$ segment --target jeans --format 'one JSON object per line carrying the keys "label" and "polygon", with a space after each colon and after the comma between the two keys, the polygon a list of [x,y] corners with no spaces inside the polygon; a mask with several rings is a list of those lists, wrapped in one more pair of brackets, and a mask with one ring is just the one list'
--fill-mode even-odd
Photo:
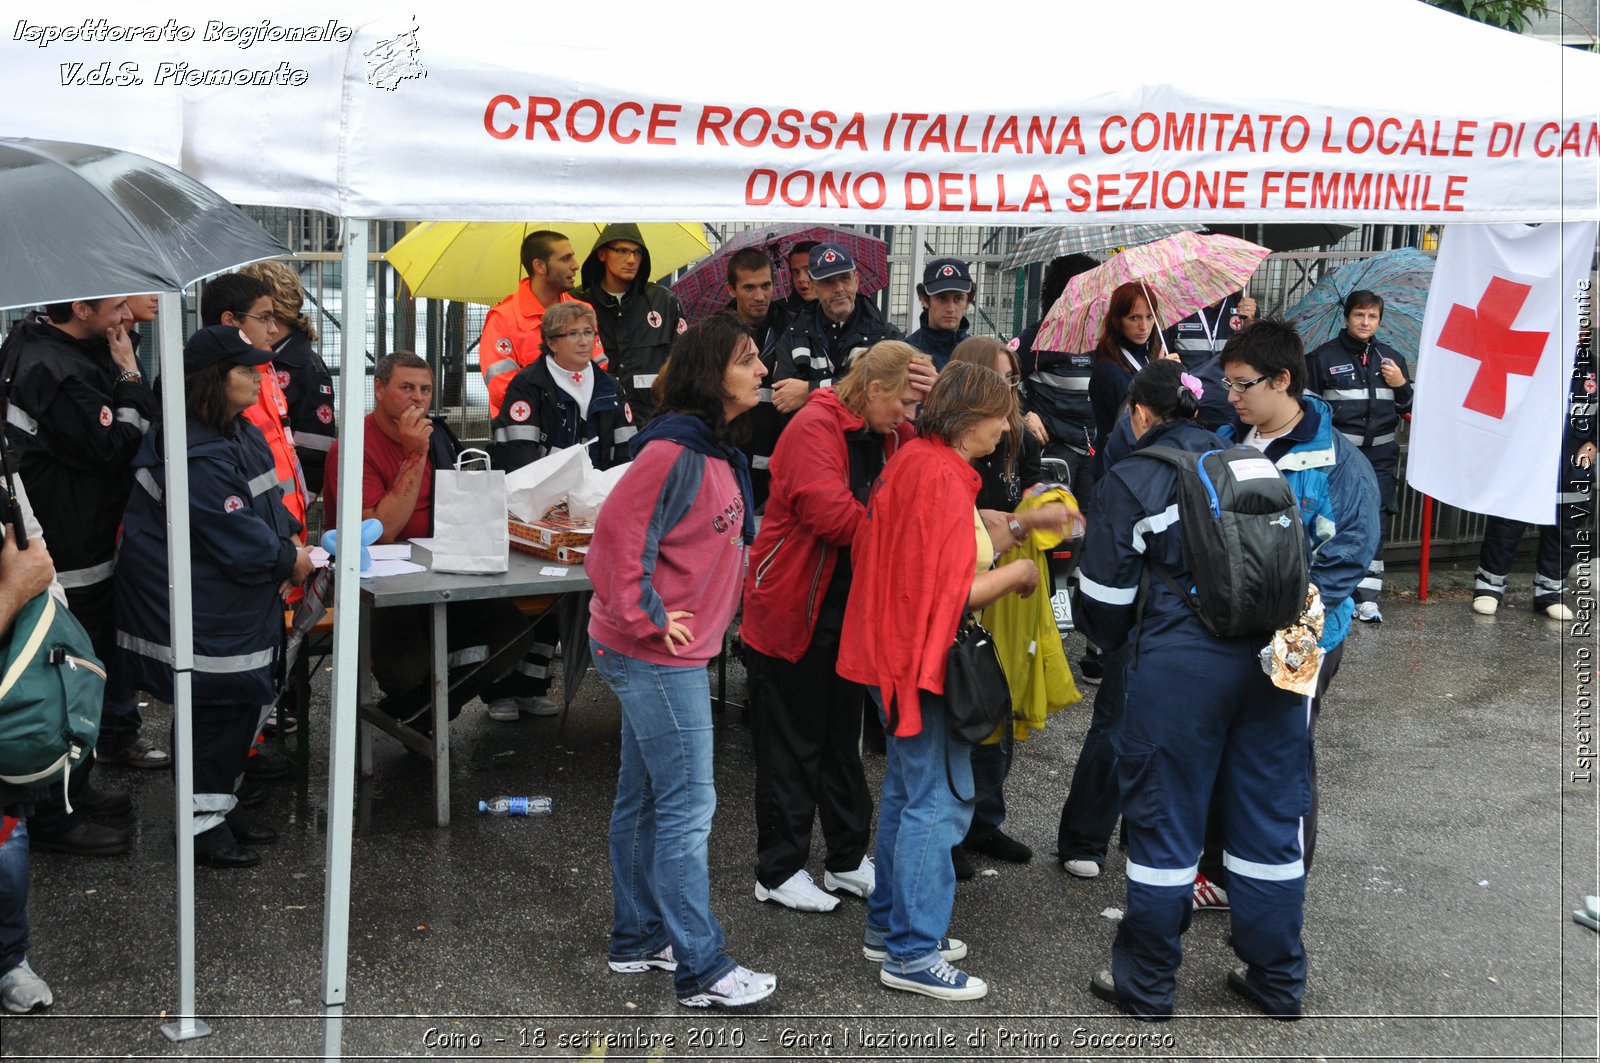
{"label": "jeans", "polygon": [[1094,701],[1091,723],[1076,763],[1059,821],[1057,853],[1060,861],[1089,859],[1104,867],[1111,838],[1122,809],[1116,771],[1116,756],[1112,746],[1123,726],[1127,668],[1131,650],[1128,643],[1105,652],[1103,659],[1104,675]]}
{"label": "jeans", "polygon": [[737,966],[723,951],[724,931],[711,912],[707,846],[716,802],[713,774],[713,738],[708,675],[704,666],[668,667],[633,659],[591,640],[594,667],[615,692],[622,706],[622,737],[617,789],[609,833],[614,918],[608,957],[616,962],[643,959],[671,944],[678,965],[674,981],[679,997],[693,995],[713,985]]}
{"label": "jeans", "polygon": [[24,960],[29,949],[29,927],[27,915],[27,902],[29,875],[29,852],[27,824],[19,819],[8,839],[0,847],[0,975],[8,972]]}
{"label": "jeans", "polygon": [[[972,818],[973,804],[961,801],[951,792],[950,780],[961,793],[972,794],[971,746],[948,740],[943,697],[921,690],[921,733],[911,737],[887,736],[887,767],[880,806],[876,852],[876,886],[868,901],[868,941],[880,932],[888,953],[884,968],[903,975],[932,968],[940,959],[936,944],[947,934],[956,886],[950,851],[964,837]],[[883,709],[877,688],[868,689],[881,714]]]}

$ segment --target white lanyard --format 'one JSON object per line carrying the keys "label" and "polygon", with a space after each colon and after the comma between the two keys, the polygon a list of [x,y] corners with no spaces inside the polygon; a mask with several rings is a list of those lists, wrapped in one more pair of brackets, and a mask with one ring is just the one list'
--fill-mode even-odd
{"label": "white lanyard", "polygon": [[1125,359],[1131,367],[1133,372],[1136,374],[1144,368],[1144,364],[1137,360],[1133,354],[1125,348],[1122,348]]}

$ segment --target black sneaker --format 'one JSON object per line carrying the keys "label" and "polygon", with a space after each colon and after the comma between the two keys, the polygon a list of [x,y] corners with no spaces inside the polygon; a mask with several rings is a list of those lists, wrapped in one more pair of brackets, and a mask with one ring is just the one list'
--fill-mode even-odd
{"label": "black sneaker", "polygon": [[29,848],[36,852],[53,852],[76,856],[115,856],[127,853],[132,842],[128,831],[105,826],[80,819],[72,828],[60,835],[48,835],[30,831]]}
{"label": "black sneaker", "polygon": [[90,787],[72,801],[74,810],[96,818],[121,816],[129,814],[132,810],[131,796],[124,792],[109,792],[97,790]]}
{"label": "black sneaker", "polygon": [[1078,665],[1080,678],[1087,683],[1098,683],[1103,679],[1104,673],[1103,654],[1090,648],[1079,660]]}
{"label": "black sneaker", "polygon": [[956,881],[968,881],[976,876],[976,868],[969,853],[961,846],[957,846],[951,849],[951,854]]}
{"label": "black sneaker", "polygon": [[965,848],[1005,862],[1023,864],[1031,861],[1034,852],[1029,846],[1007,835],[1002,831],[997,829],[988,836],[978,841],[968,840],[963,844]]}

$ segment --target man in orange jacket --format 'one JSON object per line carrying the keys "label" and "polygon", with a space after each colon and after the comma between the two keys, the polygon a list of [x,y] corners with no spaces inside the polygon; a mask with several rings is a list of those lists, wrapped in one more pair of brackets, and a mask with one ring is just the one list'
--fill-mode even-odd
{"label": "man in orange jacket", "polygon": [[[488,392],[491,419],[498,416],[507,389],[515,374],[541,355],[541,324],[546,308],[558,302],[578,301],[571,294],[576,284],[579,262],[569,239],[561,233],[541,229],[525,236],[519,253],[526,276],[513,293],[494,306],[487,315],[479,344],[479,362]],[[605,352],[597,336],[591,357],[605,368]]]}

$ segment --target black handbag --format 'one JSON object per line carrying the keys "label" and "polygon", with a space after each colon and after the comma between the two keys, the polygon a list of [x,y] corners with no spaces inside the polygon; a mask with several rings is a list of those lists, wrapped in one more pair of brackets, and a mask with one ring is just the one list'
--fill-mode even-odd
{"label": "black handbag", "polygon": [[[1009,686],[995,647],[993,635],[965,612],[955,638],[947,654],[944,695],[947,733],[950,740],[977,746],[1010,720],[1012,707]],[[955,788],[946,751],[947,786],[958,801],[971,802],[998,788],[964,797]],[[1012,737],[1011,728],[1006,725],[1000,741],[1008,746]]]}
{"label": "black handbag", "polygon": [[955,740],[970,745],[979,744],[989,737],[1011,715],[1011,697],[1007,680],[995,648],[993,635],[969,615],[965,615],[947,655],[945,682],[945,695],[948,734]]}

